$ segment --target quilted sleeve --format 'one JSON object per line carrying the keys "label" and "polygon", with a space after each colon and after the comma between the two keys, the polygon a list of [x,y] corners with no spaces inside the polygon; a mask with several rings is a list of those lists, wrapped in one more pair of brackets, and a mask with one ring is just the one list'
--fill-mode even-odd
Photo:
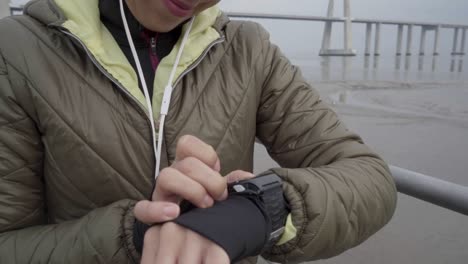
{"label": "quilted sleeve", "polygon": [[94,210],[80,219],[59,224],[49,225],[44,202],[45,194],[42,174],[43,148],[40,135],[33,121],[23,110],[17,102],[8,73],[9,66],[0,55],[0,263],[135,263],[136,253],[133,247],[132,236],[134,218],[132,212],[134,201],[124,200],[117,202],[106,207]]}
{"label": "quilted sleeve", "polygon": [[285,181],[285,194],[292,208],[292,220],[297,230],[297,236],[286,244],[274,247],[271,251],[264,253],[265,257],[276,262],[287,263],[296,263],[332,257],[361,243],[385,225],[393,215],[396,204],[396,190],[394,182],[387,166],[383,160],[367,146],[363,142],[359,136],[348,129],[327,104],[322,101],[317,91],[306,82],[298,69],[289,62],[276,46],[272,45],[265,30],[258,26],[257,34],[260,38],[262,57],[260,68],[263,83],[257,86],[262,87],[257,117],[257,136],[266,147],[269,153],[283,168],[272,169]]}

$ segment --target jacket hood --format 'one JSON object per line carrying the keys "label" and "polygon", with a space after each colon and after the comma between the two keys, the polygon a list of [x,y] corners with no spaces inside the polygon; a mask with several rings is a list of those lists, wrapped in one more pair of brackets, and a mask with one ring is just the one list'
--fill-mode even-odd
{"label": "jacket hood", "polygon": [[[78,1],[60,0],[32,0],[25,8],[25,14],[30,16],[47,25],[57,27],[70,33],[82,43],[95,60],[131,94],[139,102],[142,107],[146,108],[145,98],[139,87],[137,75],[111,34],[100,20],[99,0],[82,0]],[[216,40],[222,38],[222,29],[228,21],[228,17],[224,16],[216,5],[197,15],[181,59],[176,72],[175,82],[182,73],[201,57],[206,49]],[[167,84],[170,73],[175,61],[181,42],[180,38],[170,53],[161,61],[156,72],[153,87],[153,108],[154,116],[158,116],[164,90]],[[182,36],[187,29],[187,24],[182,27]]]}

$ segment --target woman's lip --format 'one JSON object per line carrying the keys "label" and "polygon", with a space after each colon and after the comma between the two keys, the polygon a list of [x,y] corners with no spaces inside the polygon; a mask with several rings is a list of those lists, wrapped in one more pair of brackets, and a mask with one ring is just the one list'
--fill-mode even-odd
{"label": "woman's lip", "polygon": [[191,5],[188,4],[183,2],[184,1],[177,0],[173,0],[171,1],[182,9],[187,10],[191,10],[193,9]]}
{"label": "woman's lip", "polygon": [[180,17],[185,17],[183,18],[190,16],[192,12],[192,8],[188,6],[188,5],[177,0],[163,0],[163,1],[166,5],[169,11],[175,16]]}

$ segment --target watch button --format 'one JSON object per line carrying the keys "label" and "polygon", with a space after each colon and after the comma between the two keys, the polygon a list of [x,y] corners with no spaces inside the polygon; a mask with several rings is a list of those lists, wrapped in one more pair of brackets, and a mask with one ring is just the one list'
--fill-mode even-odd
{"label": "watch button", "polygon": [[246,190],[244,186],[240,185],[234,185],[233,188],[236,192],[244,192]]}

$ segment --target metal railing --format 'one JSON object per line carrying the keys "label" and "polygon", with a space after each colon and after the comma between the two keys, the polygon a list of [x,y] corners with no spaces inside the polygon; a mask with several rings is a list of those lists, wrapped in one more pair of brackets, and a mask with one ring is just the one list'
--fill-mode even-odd
{"label": "metal railing", "polygon": [[397,167],[391,165],[390,168],[396,184],[398,192],[414,197],[450,210],[466,215],[468,215],[468,187],[442,180],[422,174]]}
{"label": "metal railing", "polygon": [[[453,30],[453,46],[451,51],[451,55],[465,55],[465,50],[468,27],[468,25],[441,23],[433,23],[413,21],[405,21],[374,19],[367,19],[347,17],[332,17],[330,9],[327,17],[319,16],[284,15],[260,13],[250,13],[228,12],[228,16],[236,18],[261,19],[290,20],[325,22],[325,27],[320,55],[327,56],[353,56],[358,53],[351,47],[352,43],[352,35],[351,24],[362,24],[366,25],[365,55],[368,56],[372,54],[372,44],[374,44],[374,50],[373,54],[378,57],[381,53],[381,37],[382,39],[381,29],[383,25],[392,26],[397,26],[398,29],[396,41],[396,54],[400,55],[404,54],[408,56],[413,54],[412,47],[414,31],[415,27],[421,27],[421,32],[419,50],[418,54],[423,55],[427,54],[425,50],[427,32],[434,31],[434,41],[432,54],[435,56],[439,55],[439,46],[441,30]],[[333,23],[343,23],[345,26],[344,49],[330,49],[332,26]],[[405,27],[407,28],[406,45],[406,50],[402,52],[403,44],[403,31]],[[374,43],[371,43],[372,28],[375,27],[375,38]]]}
{"label": "metal railing", "polygon": [[[268,19],[291,20],[307,21],[326,22],[339,22],[343,23],[346,22],[347,17],[334,17],[314,16],[304,15],[280,14],[258,13],[231,12],[230,12],[227,12],[228,16],[233,17],[243,18],[258,19]],[[457,24],[441,23],[436,23],[412,21],[399,21],[395,20],[375,19],[352,18],[352,22],[362,24],[373,23],[377,23],[389,25],[405,25],[409,24],[417,26],[439,26],[450,29],[459,28],[468,29],[468,25]]]}

